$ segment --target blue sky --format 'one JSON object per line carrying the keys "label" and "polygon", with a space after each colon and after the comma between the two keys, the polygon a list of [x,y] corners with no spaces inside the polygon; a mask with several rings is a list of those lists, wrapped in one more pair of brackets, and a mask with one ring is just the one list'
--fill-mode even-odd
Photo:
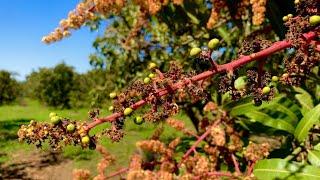
{"label": "blue sky", "polygon": [[63,61],[75,67],[76,71],[80,72],[84,72],[90,68],[88,58],[89,54],[93,52],[92,43],[97,35],[103,31],[91,32],[87,27],[83,27],[80,31],[73,31],[72,36],[59,42],[49,45],[43,44],[41,41],[41,37],[52,31],[58,24],[61,19],[67,16],[68,12],[74,8],[79,1],[80,0],[1,0],[0,11],[1,22],[0,35],[0,69],[8,70],[19,74],[16,78],[20,80],[24,79],[25,75],[41,67],[51,67]]}

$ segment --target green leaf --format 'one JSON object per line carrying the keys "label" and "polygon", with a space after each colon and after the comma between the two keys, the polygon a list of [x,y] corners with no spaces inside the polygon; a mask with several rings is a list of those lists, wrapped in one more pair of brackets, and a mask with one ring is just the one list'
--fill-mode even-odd
{"label": "green leaf", "polygon": [[288,108],[281,104],[277,103],[273,103],[273,104],[267,107],[267,108],[271,110],[275,110],[283,113],[287,115],[289,120],[290,120],[290,123],[294,124],[295,126],[298,121],[299,120],[295,113],[293,112]]}
{"label": "green leaf", "polygon": [[297,140],[301,142],[307,137],[309,131],[313,126],[315,124],[319,121],[320,115],[320,104],[315,107],[307,112],[306,113],[305,115],[298,124],[295,130],[294,135]]}
{"label": "green leaf", "polygon": [[312,148],[315,150],[316,150],[320,151],[320,143],[319,143]]}
{"label": "green leaf", "polygon": [[296,94],[295,97],[301,105],[302,106],[302,110],[301,110],[303,115],[313,108],[314,106],[313,102],[312,97],[308,92],[303,89],[299,87],[294,87],[294,90],[299,93],[301,94]]}
{"label": "green leaf", "polygon": [[311,180],[320,179],[320,168],[318,168],[314,166],[306,165],[302,165],[294,163],[289,163],[288,161],[281,159],[264,159],[266,160],[262,160],[258,161],[254,168],[253,172],[255,176],[259,179],[264,180],[271,180],[284,179],[289,180],[293,179],[306,180]]}
{"label": "green leaf", "polygon": [[307,158],[310,163],[315,166],[320,167],[320,151],[314,150],[308,150],[308,154]]}
{"label": "green leaf", "polygon": [[275,119],[266,114],[262,112],[256,111],[251,111],[246,113],[245,112],[245,117],[246,116],[252,120],[255,121],[262,123],[263,125],[271,127],[279,130],[283,130],[289,132],[289,133],[293,133],[294,131],[294,127],[289,123],[283,120],[279,119]]}
{"label": "green leaf", "polygon": [[[258,106],[258,107],[254,105],[250,100],[250,102],[246,102],[249,100],[247,98],[246,101],[242,101],[237,104],[233,104],[234,106],[235,107],[231,108],[231,102],[228,106],[229,109],[231,109],[230,115],[233,116],[237,116],[242,115],[250,111],[253,111],[265,108],[274,105],[272,104],[277,102],[285,96],[281,95],[275,98],[270,102],[263,102],[262,105]],[[242,103],[245,102],[247,103]]]}
{"label": "green leaf", "polygon": [[[224,109],[228,111],[232,111],[235,107],[245,104],[252,104],[252,97],[245,97],[243,98],[242,98],[236,101],[229,101],[229,102],[224,104],[223,106],[223,110]],[[225,96],[227,94],[230,96],[230,94],[229,93],[226,93],[222,96]]]}

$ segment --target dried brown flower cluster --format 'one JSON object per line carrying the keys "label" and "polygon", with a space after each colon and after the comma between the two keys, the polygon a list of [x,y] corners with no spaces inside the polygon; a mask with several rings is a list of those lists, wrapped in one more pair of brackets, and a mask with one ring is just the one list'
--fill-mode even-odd
{"label": "dried brown flower cluster", "polygon": [[184,99],[189,98],[196,101],[205,97],[204,92],[202,88],[197,82],[190,82],[186,87],[182,87],[178,88],[184,90],[176,93],[172,93],[165,96],[159,97],[156,92],[161,89],[166,88],[177,88],[172,86],[173,84],[191,77],[193,73],[183,73],[182,68],[175,63],[171,63],[170,68],[167,72],[163,73],[155,69],[155,74],[159,74],[155,77],[151,78],[151,82],[145,83],[139,80],[133,83],[123,92],[118,95],[114,101],[113,105],[114,107],[114,112],[123,112],[126,107],[130,107],[132,105],[137,101],[141,99],[145,99],[151,106],[151,111],[145,113],[143,117],[146,121],[156,122],[162,120],[164,120],[178,112],[179,108],[176,102],[183,97]]}
{"label": "dried brown flower cluster", "polygon": [[[36,144],[37,147],[41,147],[44,142],[48,141],[50,145],[53,149],[60,149],[64,146],[69,145],[80,145],[85,148],[86,147],[95,148],[95,143],[94,145],[95,138],[91,136],[90,143],[82,143],[81,141],[82,137],[87,136],[87,134],[84,130],[84,126],[85,124],[73,121],[67,119],[63,119],[59,124],[55,125],[48,123],[40,123],[35,121],[31,121],[29,125],[22,125],[18,132],[18,136],[20,141],[24,141],[30,144],[31,143]],[[71,132],[67,130],[67,125],[72,124],[75,126],[75,131]]]}
{"label": "dried brown flower cluster", "polygon": [[[286,73],[282,75],[281,79],[285,84],[294,85],[298,85],[302,83],[306,78],[306,76],[310,73],[312,68],[319,64],[320,60],[320,52],[316,50],[317,46],[318,45],[308,42],[302,34],[307,32],[314,27],[310,26],[309,17],[320,12],[320,2],[316,0],[309,1],[301,1],[296,4],[297,8],[297,16],[288,16],[288,20],[284,23],[288,27],[288,31],[285,37],[292,42],[295,52],[287,57],[285,60],[286,69]],[[319,30],[319,26],[317,29]]]}
{"label": "dried brown flower cluster", "polygon": [[316,0],[299,0],[297,4],[296,2],[296,10],[297,14],[301,15],[302,16],[306,16],[318,14],[320,13],[320,1]]}
{"label": "dried brown flower cluster", "polygon": [[244,96],[253,96],[254,103],[259,106],[262,102],[263,101],[267,101],[271,100],[274,95],[274,89],[270,87],[270,91],[268,93],[264,93],[263,90],[264,88],[269,86],[269,84],[271,81],[271,75],[267,72],[262,71],[260,72],[254,69],[250,70],[248,70],[246,76],[245,85],[243,89],[237,89],[235,88],[236,78],[237,76],[235,74],[223,76],[221,77],[219,87],[219,91],[224,93],[229,92],[233,100],[237,100]]}

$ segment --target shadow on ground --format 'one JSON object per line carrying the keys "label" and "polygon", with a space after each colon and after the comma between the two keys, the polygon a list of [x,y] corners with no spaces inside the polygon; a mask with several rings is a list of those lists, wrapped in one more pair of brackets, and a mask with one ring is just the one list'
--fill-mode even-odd
{"label": "shadow on ground", "polygon": [[30,119],[19,119],[15,120],[12,120],[0,121],[0,146],[1,148],[1,144],[5,143],[8,141],[12,140],[16,140],[18,139],[17,132],[21,125],[25,124],[29,124],[27,123],[30,122]]}
{"label": "shadow on ground", "polygon": [[[66,159],[62,158],[61,154],[57,152],[50,152],[42,153],[38,152],[27,155],[25,153],[21,153],[14,158],[18,160],[9,164],[0,165],[0,179],[21,179],[25,180],[38,179],[65,179],[62,177],[70,177],[72,169],[71,166],[71,161]],[[61,172],[57,174],[53,174],[53,172]]]}

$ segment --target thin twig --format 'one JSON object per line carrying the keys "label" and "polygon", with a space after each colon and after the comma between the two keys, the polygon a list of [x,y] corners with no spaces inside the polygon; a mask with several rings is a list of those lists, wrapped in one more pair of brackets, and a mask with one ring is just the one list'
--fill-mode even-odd
{"label": "thin twig", "polygon": [[128,171],[130,169],[128,168],[123,168],[119,170],[113,173],[112,173],[105,178],[108,179],[119,175]]}
{"label": "thin twig", "polygon": [[[210,172],[203,175],[209,176],[213,176],[224,177],[222,176],[227,177],[232,177],[233,175],[229,172],[213,171],[215,172]],[[192,178],[194,180],[198,180],[202,179],[201,176],[197,176]]]}
{"label": "thin twig", "polygon": [[221,121],[219,118],[212,126],[208,127],[206,132],[201,135],[197,140],[190,148],[183,156],[182,160],[183,160],[188,157],[191,153],[195,151],[196,148],[202,140],[204,140],[211,132],[212,127],[214,127],[220,123]]}
{"label": "thin twig", "polygon": [[234,154],[231,154],[231,157],[235,168],[235,172],[236,170],[237,174],[241,174],[241,171],[240,170],[238,160],[237,162],[236,158]]}

